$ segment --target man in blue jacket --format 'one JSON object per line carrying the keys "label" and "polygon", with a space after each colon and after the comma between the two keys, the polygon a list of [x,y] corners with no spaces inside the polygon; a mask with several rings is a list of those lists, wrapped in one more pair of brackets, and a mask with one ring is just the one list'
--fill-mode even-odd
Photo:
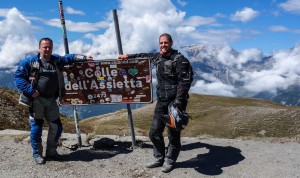
{"label": "man in blue jacket", "polygon": [[31,129],[30,132],[31,145],[33,150],[33,157],[37,164],[45,164],[45,158],[43,157],[42,134],[42,130],[44,121],[44,117],[47,121],[49,126],[48,136],[47,139],[46,158],[56,158],[58,155],[57,151],[58,141],[62,132],[62,124],[59,115],[59,108],[57,102],[57,98],[62,97],[64,90],[63,79],[60,70],[63,66],[79,61],[92,60],[93,56],[88,56],[73,54],[66,54],[65,56],[61,56],[52,54],[53,46],[53,41],[49,38],[42,38],[39,42],[39,53],[35,55],[26,58],[21,61],[15,73],[15,83],[18,89],[22,91],[22,96],[31,101],[29,104],[30,122]]}

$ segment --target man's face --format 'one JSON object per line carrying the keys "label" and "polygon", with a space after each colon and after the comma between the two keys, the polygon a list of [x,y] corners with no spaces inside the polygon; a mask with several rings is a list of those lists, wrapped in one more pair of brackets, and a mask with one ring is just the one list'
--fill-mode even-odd
{"label": "man's face", "polygon": [[160,54],[165,55],[169,52],[172,46],[172,42],[168,40],[169,39],[165,36],[161,36],[159,41],[160,49]]}
{"label": "man's face", "polygon": [[39,48],[40,56],[44,58],[45,60],[49,60],[51,59],[53,44],[52,45],[51,41],[44,40],[42,41],[41,42]]}

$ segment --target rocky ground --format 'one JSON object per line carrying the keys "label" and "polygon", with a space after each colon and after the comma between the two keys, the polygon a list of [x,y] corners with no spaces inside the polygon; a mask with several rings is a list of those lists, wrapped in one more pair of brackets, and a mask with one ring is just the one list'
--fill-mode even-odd
{"label": "rocky ground", "polygon": [[[229,139],[205,138],[182,138],[182,150],[180,154],[176,168],[168,174],[160,172],[160,168],[148,169],[144,167],[152,158],[152,145],[147,137],[136,137],[136,147],[132,149],[131,146],[132,141],[131,137],[127,137],[96,135],[91,139],[82,134],[83,146],[75,151],[69,149],[72,145],[77,143],[77,138],[76,134],[68,134],[64,133],[62,137],[62,146],[58,147],[58,152],[62,155],[60,161],[48,161],[43,165],[36,165],[32,158],[31,148],[27,131],[7,130],[0,130],[0,177],[6,178],[13,177],[31,178],[36,177],[107,177],[138,178],[151,177],[155,178],[164,177],[178,177],[182,178],[201,177],[234,177],[289,178],[293,178],[300,177],[300,143],[294,142],[284,142],[265,140],[251,140]],[[108,138],[114,141],[113,147],[108,149],[100,145],[97,150],[94,146],[103,138]],[[46,131],[42,135],[46,137]],[[85,142],[89,139],[89,145]]]}

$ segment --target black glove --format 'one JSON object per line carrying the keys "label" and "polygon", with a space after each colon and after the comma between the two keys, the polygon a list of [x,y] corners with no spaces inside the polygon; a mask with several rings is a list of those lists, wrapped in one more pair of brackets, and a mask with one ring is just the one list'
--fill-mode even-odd
{"label": "black glove", "polygon": [[175,100],[174,103],[181,112],[182,110],[182,102],[178,100]]}

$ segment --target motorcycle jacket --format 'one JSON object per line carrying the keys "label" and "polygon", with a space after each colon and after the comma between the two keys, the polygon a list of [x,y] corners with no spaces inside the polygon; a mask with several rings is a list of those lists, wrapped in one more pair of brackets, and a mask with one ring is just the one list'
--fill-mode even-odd
{"label": "motorcycle jacket", "polygon": [[180,102],[187,101],[188,97],[188,92],[191,86],[193,79],[193,73],[192,68],[188,59],[187,59],[180,53],[176,50],[172,50],[171,55],[167,56],[164,56],[158,53],[148,53],[132,54],[128,54],[128,58],[142,57],[146,57],[150,58],[151,62],[156,66],[156,72],[158,84],[157,85],[157,95],[158,99],[163,100],[176,100]]}
{"label": "motorcycle jacket", "polygon": [[[18,66],[16,71],[15,72],[15,76],[14,78],[16,86],[23,93],[28,96],[30,96],[34,93],[36,92],[37,88],[38,85],[42,85],[49,80],[53,81],[53,76],[54,80],[63,79],[62,74],[59,69],[63,67],[65,65],[71,64],[77,61],[84,61],[85,59],[80,55],[72,54],[68,54],[64,56],[54,55],[51,56],[51,61],[53,61],[54,65],[54,67],[50,70],[54,74],[50,76],[46,73],[48,72],[49,74],[49,69],[44,67],[42,62],[40,58],[39,60],[40,55],[39,54],[31,56],[30,56],[21,61]],[[56,95],[55,97],[57,97],[58,93],[57,89],[64,89],[64,86],[62,86],[52,85],[53,83],[52,81],[51,86],[51,88],[48,88],[48,92],[52,92],[51,91],[49,91],[54,89],[54,91]],[[39,82],[40,76],[41,75],[42,75],[45,74],[45,75]],[[61,81],[57,82],[55,83],[61,83]],[[46,87],[42,87],[46,89],[47,89],[47,85]],[[41,93],[42,95],[46,93]],[[52,87],[53,86],[55,86],[55,88]]]}

